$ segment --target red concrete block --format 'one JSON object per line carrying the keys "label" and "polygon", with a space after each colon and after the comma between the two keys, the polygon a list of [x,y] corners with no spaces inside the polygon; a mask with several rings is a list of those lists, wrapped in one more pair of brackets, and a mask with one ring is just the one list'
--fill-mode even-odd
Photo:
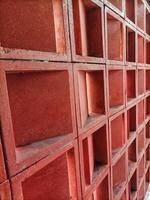
{"label": "red concrete block", "polygon": [[122,16],[123,17],[124,17],[125,11],[125,0],[119,0],[121,1],[115,0],[104,0],[105,4],[114,11],[118,14]]}
{"label": "red concrete block", "polygon": [[142,180],[140,187],[139,188],[138,196],[138,200],[143,200],[145,196],[145,182],[143,178],[143,182]]}
{"label": "red concrete block", "polygon": [[126,46],[125,44],[126,48],[126,63],[128,64],[132,63],[130,64],[134,65],[136,64],[136,47],[137,49],[136,40],[136,29],[134,28],[126,22],[125,24],[126,26]]}
{"label": "red concrete block", "polygon": [[146,22],[145,16],[146,18],[145,12],[145,8],[144,1],[142,0],[136,0],[136,23],[137,27],[139,30],[144,32],[145,30],[145,20]]}
{"label": "red concrete block", "polygon": [[135,100],[136,102],[137,92],[137,80],[138,80],[136,67],[126,67],[126,105],[132,104]]}
{"label": "red concrete block", "polygon": [[111,115],[112,115],[121,110],[125,107],[125,68],[121,68],[120,66],[115,66],[115,67],[108,65],[107,68],[107,81],[108,87],[107,85],[108,103],[108,114]]}
{"label": "red concrete block", "polygon": [[146,116],[146,120],[149,120],[150,118],[150,96],[148,94],[145,99],[145,108]]}
{"label": "red concrete block", "polygon": [[136,15],[136,0],[131,0],[133,1],[129,0],[125,0],[125,19],[131,23],[133,25],[135,25]]}
{"label": "red concrete block", "polygon": [[137,106],[135,105],[133,105],[127,108],[127,139],[130,140],[134,137],[135,137],[137,128]]}
{"label": "red concrete block", "polygon": [[127,177],[127,160],[126,153],[124,153],[120,158],[111,168],[111,176],[112,192],[112,199],[114,199],[119,200],[124,192],[126,187]]}
{"label": "red concrete block", "polygon": [[130,143],[127,150],[128,156],[128,177],[130,178],[133,173],[134,172],[137,165],[136,160],[137,162],[137,145],[136,138],[132,141],[131,145]]}
{"label": "red concrete block", "polygon": [[84,198],[82,199],[87,200],[97,200],[99,199],[108,200],[112,199],[110,197],[110,180],[109,173],[107,174],[102,178],[99,180],[98,181],[95,186],[89,194]]}
{"label": "red concrete block", "polygon": [[[4,159],[3,150],[1,142],[0,143],[0,183],[4,182],[6,179],[6,175],[5,164]],[[1,126],[0,128],[1,129]],[[1,130],[0,131],[1,133]]]}
{"label": "red concrete block", "polygon": [[146,170],[145,180],[146,184],[145,185],[145,189],[147,192],[150,181],[150,168],[148,168],[147,172]]}
{"label": "red concrete block", "polygon": [[53,63],[15,62],[1,62],[0,76],[1,90],[1,102],[2,108],[1,113],[2,133],[5,146],[10,176],[13,175],[26,168],[47,155],[52,153],[76,137],[76,130],[74,102],[72,69],[70,64]]}
{"label": "red concrete block", "polygon": [[[114,12],[107,8],[105,8],[105,18],[106,36],[106,62],[109,64],[115,64],[117,63],[122,64],[124,63],[125,51],[125,27],[123,21],[123,19],[116,14]],[[117,2],[119,2],[118,0]]]}
{"label": "red concrete block", "polygon": [[105,71],[105,67],[104,65],[100,65],[84,64],[75,64],[73,65],[74,69],[75,89],[76,98],[77,116],[78,125],[79,133],[80,134],[87,130],[88,129],[92,126],[106,119],[107,110],[106,103],[106,81],[105,76],[106,78]]}
{"label": "red concrete block", "polygon": [[146,86],[146,92],[149,93],[150,91],[150,77],[149,79],[150,75],[150,69],[146,69],[145,71],[145,75],[146,81],[145,80],[146,84],[145,88]]}
{"label": "red concrete block", "polygon": [[150,37],[150,7],[148,5],[146,8],[146,32]]}
{"label": "red concrete block", "polygon": [[149,55],[150,49],[150,39],[146,38],[146,52],[145,50],[146,54],[146,63],[149,67],[150,65],[150,53]]}
{"label": "red concrete block", "polygon": [[146,145],[145,152],[145,169],[147,170],[150,166],[150,143],[148,143],[150,142],[146,143],[145,147]]}
{"label": "red concrete block", "polygon": [[10,3],[9,1],[1,2],[0,4],[1,20],[0,24],[1,28],[1,41],[0,58],[15,59],[45,60],[62,61],[68,61],[71,59],[70,54],[69,32],[68,25],[67,0],[49,0],[44,2],[39,1],[37,2],[33,1],[29,2],[23,2],[13,1]]}
{"label": "red concrete block", "polygon": [[137,53],[136,51],[137,57],[137,61],[138,65],[144,65],[145,63],[145,53],[146,55],[145,50],[146,50],[145,46],[145,42],[144,35],[139,32],[138,31],[136,38],[137,36]]}
{"label": "red concrete block", "polygon": [[109,160],[109,153],[108,134],[108,130],[107,123],[104,122],[91,129],[80,136],[79,140],[80,152],[80,166],[81,172],[82,188],[83,196],[89,192],[95,183],[96,182],[101,178],[108,168]]}
{"label": "red concrete block", "polygon": [[0,185],[0,199],[3,200],[11,200],[12,199],[11,196],[11,192],[10,185],[8,181],[6,181],[1,184]]}
{"label": "red concrete block", "polygon": [[144,160],[145,162],[144,158],[144,154],[143,157],[139,160],[138,167],[138,184],[139,188],[142,182],[144,177],[145,168],[145,164]]}
{"label": "red concrete block", "polygon": [[141,129],[143,130],[140,130],[137,136],[137,142],[138,150],[137,148],[138,152],[138,158],[140,158],[144,151],[145,145],[145,129]]}
{"label": "red concrete block", "polygon": [[129,179],[128,184],[128,192],[129,200],[135,200],[137,196],[138,187],[137,180],[137,170],[135,170],[131,178]]}
{"label": "red concrete block", "polygon": [[145,105],[144,100],[142,100],[137,104],[138,118],[138,127],[143,124],[143,123],[145,119]]}
{"label": "red concrete block", "polygon": [[79,162],[77,145],[77,141],[73,142],[75,143],[70,143],[64,147],[53,156],[49,156],[45,158],[16,176],[11,179],[12,193],[14,200],[35,200],[40,199],[47,200],[51,199],[56,200],[60,199],[64,200],[77,199],[81,200],[80,193],[80,185],[79,180],[80,182],[79,171]]}
{"label": "red concrete block", "polygon": [[146,91],[145,87],[146,87],[145,72],[145,68],[141,68],[139,67],[137,71],[138,73],[138,96],[143,95],[144,95]]}
{"label": "red concrete block", "polygon": [[104,38],[104,16],[103,14],[104,10],[103,5],[100,1],[94,0],[70,0],[69,2],[68,0],[69,6],[69,13],[71,36],[72,53],[72,57],[73,61],[87,62],[98,63],[104,63],[105,59]]}
{"label": "red concrete block", "polygon": [[146,138],[147,140],[150,139],[150,122],[149,120],[146,124]]}
{"label": "red concrete block", "polygon": [[126,122],[126,113],[122,111],[113,116],[109,119],[109,123],[110,145],[111,160],[113,161],[116,160],[120,153],[124,150],[127,139]]}

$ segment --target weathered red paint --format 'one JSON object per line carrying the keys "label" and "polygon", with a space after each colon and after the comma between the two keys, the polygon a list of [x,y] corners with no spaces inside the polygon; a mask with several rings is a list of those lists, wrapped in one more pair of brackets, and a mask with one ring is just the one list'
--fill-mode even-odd
{"label": "weathered red paint", "polygon": [[68,0],[69,6],[69,14],[71,35],[72,56],[73,61],[78,62],[85,62],[100,63],[104,63],[105,59],[104,30],[104,8],[103,4],[99,1],[95,0],[90,0],[86,1],[82,0],[70,0],[69,2]]}
{"label": "weathered red paint", "polygon": [[109,123],[110,145],[111,160],[112,162],[117,159],[117,158],[122,151],[124,150],[127,138],[126,121],[126,114],[122,111],[113,116],[109,119]]}
{"label": "weathered red paint", "polygon": [[105,23],[106,41],[106,62],[109,64],[124,64],[125,54],[125,25],[123,22],[122,18],[120,17],[109,9],[107,7],[105,10]]}
{"label": "weathered red paint", "polygon": [[126,168],[127,170],[127,156],[126,152],[123,154],[122,154],[115,164],[111,167],[111,173],[112,171],[111,175],[112,189],[112,199],[120,199],[124,192],[126,184],[127,178],[127,173]]}
{"label": "weathered red paint", "polygon": [[11,200],[12,199],[11,196],[11,192],[10,185],[8,180],[6,180],[6,181],[0,184],[0,199],[3,200]]}
{"label": "weathered red paint", "polygon": [[106,122],[102,122],[102,123],[94,127],[88,131],[82,134],[79,138],[80,158],[80,165],[82,181],[82,187],[83,195],[85,196],[91,189],[104,173],[108,170],[109,162],[109,150],[108,131],[108,126]]}
{"label": "weathered red paint", "polygon": [[126,20],[128,20],[131,24],[132,22],[133,27],[135,25],[136,13],[136,0],[131,0],[133,1],[129,0],[125,0],[125,10],[126,10],[125,14]]}
{"label": "weathered red paint", "polygon": [[136,67],[130,67],[126,68],[126,90],[127,88],[126,97],[126,104],[127,106],[131,104],[136,101],[137,95],[137,71]]}
{"label": "weathered red paint", "polygon": [[58,61],[70,61],[70,47],[69,36],[68,21],[67,4],[67,0],[50,0],[43,2],[39,1],[37,2],[33,1],[27,2],[19,2],[15,0],[10,2],[9,0],[5,1],[1,1],[0,4],[1,21],[0,22],[1,30],[0,39],[1,45],[0,54],[0,58],[11,59],[49,60]]}
{"label": "weathered red paint", "polygon": [[0,76],[1,88],[1,104],[4,108],[1,112],[2,133],[4,141],[9,170],[11,176],[26,168],[49,154],[52,154],[56,149],[61,147],[76,137],[76,128],[74,102],[73,84],[73,80],[71,64],[56,63],[12,62],[1,62]]}
{"label": "weathered red paint", "polygon": [[103,177],[100,178],[93,188],[91,192],[82,199],[86,200],[94,200],[101,199],[106,200],[110,199],[110,178],[109,173],[107,174]]}
{"label": "weathered red paint", "polygon": [[137,179],[137,170],[135,170],[131,178],[129,179],[128,184],[128,195],[129,199],[136,199],[137,197],[138,186]]}
{"label": "weathered red paint", "polygon": [[135,104],[131,105],[129,108],[128,106],[127,113],[127,138],[128,140],[132,138],[134,134],[135,135],[136,135],[137,127],[137,106]]}
{"label": "weathered red paint", "polygon": [[[108,102],[108,114],[111,115],[112,115],[121,110],[124,108],[125,108],[125,69],[124,67],[108,65],[107,68],[107,78],[108,84],[107,88]],[[119,81],[119,85],[118,83]]]}
{"label": "weathered red paint", "polygon": [[76,101],[78,128],[79,134],[80,134],[85,131],[92,127],[94,125],[106,119],[107,112],[106,89],[106,80],[105,67],[104,65],[100,65],[84,64],[75,64],[73,65],[74,69],[75,91]]}
{"label": "weathered red paint", "polygon": [[61,200],[80,199],[80,187],[79,166],[79,162],[77,145],[77,141],[73,142],[69,143],[64,147],[54,154],[45,158],[16,176],[11,179],[12,193],[14,200],[36,200],[39,198],[42,200],[55,199],[53,200],[63,199]]}

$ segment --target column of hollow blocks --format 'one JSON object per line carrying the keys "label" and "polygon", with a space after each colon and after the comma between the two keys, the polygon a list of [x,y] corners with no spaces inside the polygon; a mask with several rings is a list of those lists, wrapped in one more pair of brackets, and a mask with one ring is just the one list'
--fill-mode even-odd
{"label": "column of hollow blocks", "polygon": [[[0,1],[0,25],[1,29],[0,36],[0,86],[0,122],[4,159],[1,155],[1,141],[0,144],[0,199],[3,200],[47,200],[68,200],[81,199],[80,173],[78,144],[76,122],[76,118],[73,73],[71,58],[71,51],[69,35],[68,6],[67,0],[25,1]],[[3,167],[4,163],[6,167]]]}
{"label": "column of hollow blocks", "polygon": [[[149,57],[149,33],[150,11],[149,6],[146,1],[136,0],[138,1],[114,1],[108,0],[101,3],[98,1],[69,1],[69,13],[71,24],[72,60],[79,63],[73,65],[77,116],[79,145],[82,197],[86,200],[109,199],[121,200],[126,199],[143,199],[147,190],[150,178],[150,173],[149,150],[150,146],[149,135],[149,125],[150,121],[149,114],[150,95],[149,90]],[[95,25],[96,21],[101,27]]]}
{"label": "column of hollow blocks", "polygon": [[150,6],[146,0],[54,0],[34,1],[0,0],[0,7],[0,200],[119,200],[143,200],[150,181]]}

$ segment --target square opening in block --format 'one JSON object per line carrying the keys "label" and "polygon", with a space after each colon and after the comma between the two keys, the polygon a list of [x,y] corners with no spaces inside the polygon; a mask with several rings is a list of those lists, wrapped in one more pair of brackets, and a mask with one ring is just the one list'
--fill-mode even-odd
{"label": "square opening in block", "polygon": [[146,165],[147,167],[150,162],[150,146],[149,144],[146,150]]}
{"label": "square opening in block", "polygon": [[83,154],[84,170],[85,181],[85,185],[88,186],[92,184],[94,179],[99,175],[106,166],[108,163],[108,146],[106,125],[105,125],[99,129],[86,138],[82,141]]}
{"label": "square opening in block", "polygon": [[150,34],[150,10],[146,9],[146,32],[149,36]]}
{"label": "square opening in block", "polygon": [[136,70],[126,70],[126,74],[127,78],[126,76],[127,80],[127,100],[128,102],[135,98],[136,98]]}
{"label": "square opening in block", "polygon": [[138,154],[140,155],[144,149],[145,145],[145,129],[142,130],[142,131],[138,133]]}
{"label": "square opening in block", "polygon": [[89,198],[86,199],[88,200],[98,200],[96,199],[108,200],[109,198],[109,179],[108,174],[103,180],[96,188],[92,194]]}
{"label": "square opening in block", "polygon": [[117,1],[119,0],[106,0],[109,2],[113,5],[118,9],[121,11],[123,10],[123,4],[122,0]]}
{"label": "square opening in block", "polygon": [[144,122],[145,118],[145,111],[144,104],[144,100],[138,103],[138,126],[139,126]]}
{"label": "square opening in block", "polygon": [[137,183],[137,172],[136,170],[130,180],[129,185],[129,193],[130,199],[134,199],[135,196],[138,188]]}
{"label": "square opening in block", "polygon": [[135,62],[136,54],[136,42],[135,31],[131,29],[128,27],[126,27],[126,61],[131,62]]}
{"label": "square opening in block", "polygon": [[146,102],[145,107],[146,105],[146,117],[149,117],[150,115],[150,96],[148,96],[145,101]]}
{"label": "square opening in block", "polygon": [[146,64],[150,64],[150,53],[149,55],[150,49],[150,41],[146,41]]}
{"label": "square opening in block", "polygon": [[125,1],[126,5],[126,14],[127,18],[133,22],[134,24],[135,22],[135,0],[130,1],[132,0],[127,0]]}
{"label": "square opening in block", "polygon": [[[18,161],[26,158],[32,154],[31,149],[37,153],[37,149],[43,148],[44,141],[48,145],[56,142],[73,133],[72,120],[72,114],[70,97],[69,76],[67,69],[58,71],[35,71],[20,73],[6,73],[7,87],[13,126],[13,130],[15,142],[17,150]],[[30,154],[26,148],[30,147],[29,148]],[[36,143],[36,149],[34,145],[31,145]]]}
{"label": "square opening in block", "polygon": [[102,70],[99,70],[95,71],[80,71],[78,72],[78,76],[79,96],[80,105],[81,119],[81,126],[84,127],[95,120],[100,117],[104,117],[104,116],[106,113],[105,109],[104,84],[104,71]]}
{"label": "square opening in block", "polygon": [[137,12],[136,10],[137,16],[137,25],[140,29],[144,30],[144,26],[145,22],[144,23],[145,19],[145,11],[144,4],[142,0],[137,0]]}
{"label": "square opening in block", "polygon": [[120,190],[121,192],[124,186],[125,188],[126,178],[126,154],[123,154],[123,155],[113,167],[112,170],[113,190],[113,195],[115,200],[115,196],[119,194],[120,192]]}
{"label": "square opening in block", "polygon": [[74,28],[75,46],[76,50],[76,54],[81,56],[85,56],[98,57],[103,58],[103,53],[104,55],[103,48],[103,21],[102,23],[103,17],[103,13],[101,7],[94,3],[90,0],[73,0],[73,10]]}
{"label": "square opening in block", "polygon": [[127,111],[127,138],[130,139],[132,135],[136,132],[136,129],[137,125],[135,124],[137,124],[136,120],[137,122],[136,115],[136,106],[135,106],[131,108]]}
{"label": "square opening in block", "polygon": [[137,155],[136,148],[136,138],[130,145],[128,148],[128,173],[130,174],[134,168],[135,166],[135,164],[137,160],[137,156],[136,153]]}
{"label": "square opening in block", "polygon": [[145,70],[143,69],[138,69],[138,95],[140,95],[144,94],[145,90]]}
{"label": "square opening in block", "polygon": [[146,138],[149,139],[150,139],[150,120],[146,125]]}
{"label": "square opening in block", "polygon": [[146,180],[143,180],[139,189],[138,195],[139,193],[138,198],[138,200],[143,200],[145,197],[145,186],[144,181]]}
{"label": "square opening in block", "polygon": [[130,180],[128,185],[129,189],[129,199],[132,199],[130,200],[135,199],[135,195],[136,195],[138,189],[137,182],[137,171],[135,171]]}
{"label": "square opening in block", "polygon": [[42,51],[56,53],[65,53],[66,49],[65,32],[64,28],[63,5],[63,0],[53,1],[54,0],[40,1],[40,0],[35,2],[34,0],[26,1],[19,1],[15,0],[11,1],[7,0],[5,1],[0,1],[0,11],[1,15],[0,28],[1,26],[0,36],[1,46],[7,49],[22,49],[27,50]]}
{"label": "square opening in block", "polygon": [[[62,199],[62,200],[77,199],[76,177],[75,166],[74,149],[70,149],[70,150],[57,158],[53,161],[42,168],[38,171],[22,181],[22,195],[24,200],[35,200],[39,199],[42,200],[47,200],[51,199],[55,200]],[[32,187],[32,191],[31,193],[31,189]],[[62,183],[64,184],[59,184]]]}
{"label": "square opening in block", "polygon": [[125,123],[125,118],[124,113],[118,116],[110,122],[111,139],[111,145],[112,157],[114,157],[118,152],[119,151],[124,147],[126,140]]}
{"label": "square opening in block", "polygon": [[[111,60],[123,61],[123,50],[124,46],[123,41],[123,26],[122,22],[118,20],[118,19],[114,17],[110,14],[107,13],[107,43],[108,59]],[[118,0],[117,2],[119,2]]]}
{"label": "square opening in block", "polygon": [[124,105],[124,97],[125,99],[124,94],[124,72],[125,71],[117,69],[119,70],[108,70],[108,85],[109,83],[108,88],[109,101],[110,113],[111,111],[113,112],[118,109],[119,109],[119,107]]}
{"label": "square opening in block", "polygon": [[140,184],[142,179],[144,175],[145,168],[144,161],[144,156],[143,156],[138,165],[138,177],[139,175],[138,180],[138,184]]}
{"label": "square opening in block", "polygon": [[146,91],[150,91],[150,70],[146,70]]}
{"label": "square opening in block", "polygon": [[145,45],[144,38],[140,35],[136,36],[139,38],[137,38],[138,42],[138,58],[137,62],[140,63],[144,63],[145,55]]}
{"label": "square opening in block", "polygon": [[145,180],[146,178],[145,182],[146,180],[146,191],[147,191],[150,181],[150,169],[148,169],[147,173],[146,171],[146,175]]}

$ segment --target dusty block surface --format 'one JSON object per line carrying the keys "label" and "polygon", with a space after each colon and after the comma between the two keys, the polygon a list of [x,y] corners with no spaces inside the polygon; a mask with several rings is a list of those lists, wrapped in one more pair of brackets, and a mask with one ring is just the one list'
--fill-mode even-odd
{"label": "dusty block surface", "polygon": [[[56,200],[60,199],[65,200],[76,199],[80,199],[80,192],[79,194],[80,187],[79,183],[80,177],[79,179],[78,152],[76,140],[74,143],[70,143],[55,155],[46,157],[45,159],[40,161],[36,164],[11,179],[12,190],[13,198],[16,200],[36,200],[39,198],[45,200],[52,199]],[[30,191],[32,187],[32,192]]]}
{"label": "dusty block surface", "polygon": [[6,181],[1,184],[0,185],[0,199],[3,200],[11,200],[11,194],[10,185],[8,181]]}
{"label": "dusty block surface", "polygon": [[107,112],[106,91],[106,75],[104,65],[100,65],[84,64],[75,64],[73,65],[74,69],[75,91],[76,101],[77,114],[78,126],[79,134],[83,134],[81,133],[94,125],[104,120],[105,120]]}
{"label": "dusty block surface", "polygon": [[87,194],[95,184],[98,181],[108,168],[109,162],[109,151],[108,132],[108,124],[103,122],[90,130],[79,137],[79,143],[81,159],[80,164],[82,180],[82,185],[83,195]]}
{"label": "dusty block surface", "polygon": [[[5,109],[3,109],[1,122],[3,127],[3,135],[10,176],[24,169],[49,154],[51,154],[64,145],[76,137],[74,100],[74,95],[72,89],[72,74],[71,65],[67,64],[53,63],[30,63],[30,65],[26,62],[13,62],[15,63],[7,62],[2,62],[1,65],[2,66],[0,74],[2,86],[2,91],[1,95],[2,103]],[[16,71],[13,71],[14,67]]]}
{"label": "dusty block surface", "polygon": [[120,156],[120,153],[124,150],[127,138],[126,121],[126,114],[123,112],[119,112],[121,113],[118,113],[109,119],[110,142],[110,151],[111,155],[110,155],[112,162],[115,158],[116,161],[116,157]]}
{"label": "dusty block surface", "polygon": [[[125,69],[119,66],[116,66],[114,67],[110,65],[108,65],[107,68],[107,78],[108,84],[107,88],[108,102],[108,114],[111,115],[115,114],[115,113],[120,111],[121,110],[125,107]],[[119,81],[119,85],[118,83]]]}
{"label": "dusty block surface", "polygon": [[70,1],[69,2],[69,17],[70,21],[71,37],[72,52],[73,56],[73,61],[78,62],[88,62],[99,63],[103,63],[105,59],[104,32],[104,8],[103,4],[99,1],[93,0],[86,0],[88,1],[80,0],[72,0]]}
{"label": "dusty block surface", "polygon": [[106,62],[110,64],[115,63],[124,63],[125,51],[125,27],[123,23],[122,18],[121,18],[116,14],[109,9],[107,7],[105,10],[105,20],[106,42]]}
{"label": "dusty block surface", "polygon": [[33,1],[27,2],[19,2],[15,0],[10,2],[9,0],[0,2],[1,14],[1,20],[0,24],[1,28],[0,39],[1,44],[0,55],[1,58],[15,59],[46,60],[66,61],[70,60],[70,50],[68,22],[67,5],[67,0],[50,0],[43,2],[39,1],[37,2]]}

